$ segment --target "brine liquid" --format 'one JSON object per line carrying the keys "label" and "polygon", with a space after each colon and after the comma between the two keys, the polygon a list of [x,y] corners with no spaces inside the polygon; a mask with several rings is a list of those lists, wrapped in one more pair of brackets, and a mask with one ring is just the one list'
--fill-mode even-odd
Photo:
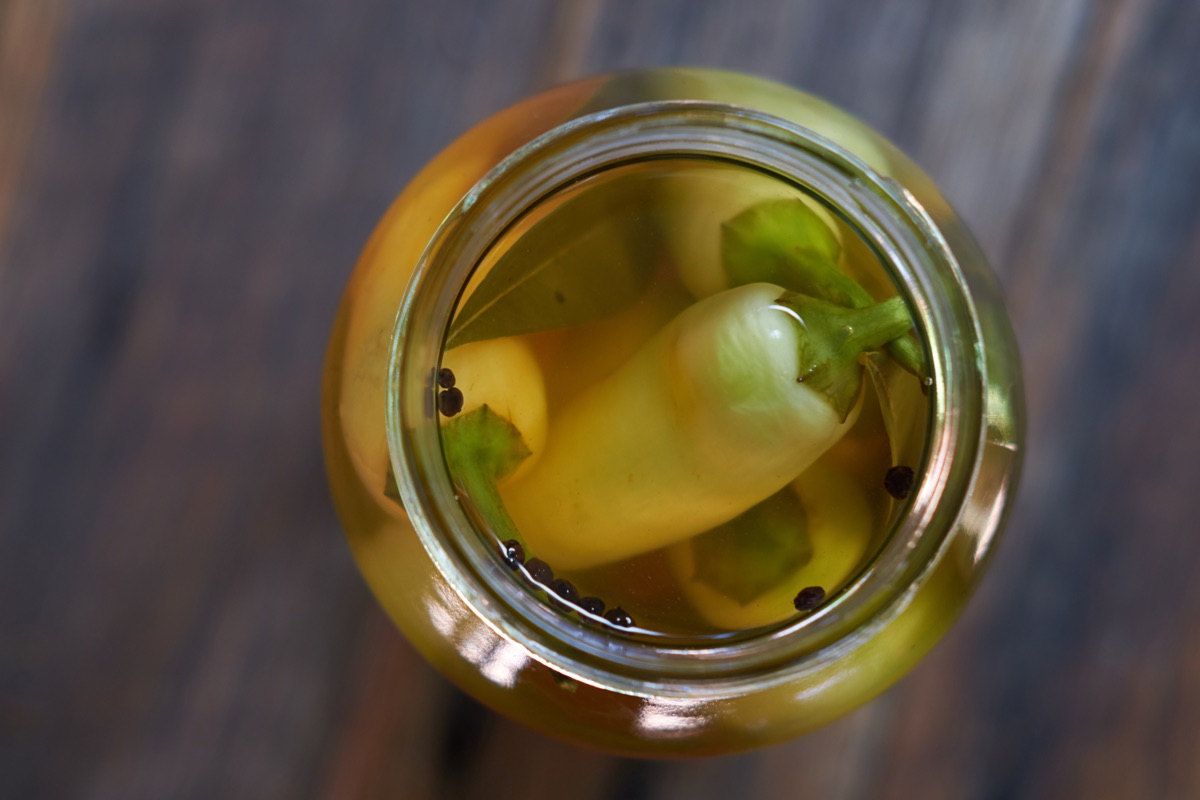
{"label": "brine liquid", "polygon": [[[695,274],[721,267],[721,225],[753,203],[784,198],[804,199],[841,243],[836,265],[879,302],[899,293],[875,250],[833,209],[803,189],[743,167],[711,160],[679,159],[633,163],[595,175],[543,201],[500,238],[481,261],[461,298],[441,364],[456,373],[464,414],[484,403],[514,424],[533,454],[499,483],[500,498],[508,498],[556,434],[556,422],[583,395],[622,368],[674,318],[713,288],[714,275]],[[854,425],[816,463],[763,503],[773,504],[663,546],[580,567],[558,565],[554,554],[528,545],[525,559],[540,559],[584,597],[599,597],[609,610],[619,606],[634,623],[630,630],[700,638],[785,622],[800,615],[792,601],[803,588],[820,587],[827,603],[869,564],[907,504],[885,490],[885,476],[894,465],[912,467],[919,481],[929,405],[917,380],[880,353],[864,368],[862,398]],[[605,431],[596,431],[571,452],[574,459],[590,459],[606,444]],[[672,425],[670,414],[653,407],[637,425]],[[493,268],[512,272],[516,263],[524,278],[488,285]],[[778,558],[770,555],[781,530],[796,532],[796,543],[785,542]],[[597,627],[622,630],[559,604],[559,609]],[[488,508],[469,509],[482,528],[494,529]]]}

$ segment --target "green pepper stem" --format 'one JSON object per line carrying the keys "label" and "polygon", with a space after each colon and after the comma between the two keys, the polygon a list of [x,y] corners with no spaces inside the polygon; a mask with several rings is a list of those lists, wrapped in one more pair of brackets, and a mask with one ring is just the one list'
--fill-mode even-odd
{"label": "green pepper stem", "polygon": [[[864,309],[876,303],[865,288],[837,266],[843,248],[826,223],[803,200],[765,200],[750,206],[722,225],[722,262],[729,287],[756,282],[770,282],[794,292],[847,308]],[[928,372],[922,348],[913,333],[906,331],[886,342],[886,349],[899,365],[924,383]]]}
{"label": "green pepper stem", "polygon": [[516,540],[524,546],[524,542],[515,524],[507,512],[494,480],[478,468],[467,467],[456,472],[455,476],[474,507],[479,511],[491,532],[499,541]]}
{"label": "green pepper stem", "polygon": [[806,333],[799,340],[800,373],[796,379],[824,394],[844,421],[856,404],[861,389],[863,368],[859,360],[863,353],[878,350],[908,334],[913,325],[903,298],[898,297],[860,308],[847,308],[793,292],[785,292],[775,303],[790,311]]}
{"label": "green pepper stem", "polygon": [[846,342],[846,346],[861,352],[876,350],[906,334],[912,327],[912,322],[904,300],[900,297],[894,297],[866,308],[847,310],[849,333]]}
{"label": "green pepper stem", "polygon": [[531,454],[521,435],[512,423],[496,414],[487,404],[444,423],[442,430],[443,451],[452,474],[480,513],[492,533],[502,542],[512,538],[524,544],[518,529],[506,509],[497,487],[497,482],[514,471]]}

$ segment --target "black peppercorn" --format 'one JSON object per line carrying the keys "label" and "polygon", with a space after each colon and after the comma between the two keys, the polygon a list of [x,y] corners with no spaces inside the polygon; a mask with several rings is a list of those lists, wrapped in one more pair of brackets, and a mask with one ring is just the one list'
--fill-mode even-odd
{"label": "black peppercorn", "polygon": [[910,495],[915,483],[915,476],[914,471],[911,467],[903,466],[894,466],[889,468],[884,478],[884,488],[891,496],[897,499],[905,499]]}
{"label": "black peppercorn", "polygon": [[444,390],[438,394],[438,407],[443,416],[452,417],[459,413],[463,409],[464,400],[463,393],[457,388],[452,387]]}
{"label": "black peppercorn", "polygon": [[550,589],[561,598],[569,603],[578,604],[580,599],[578,591],[570,581],[562,578],[557,578],[550,585]]}
{"label": "black peppercorn", "polygon": [[594,596],[580,598],[578,605],[585,610],[593,615],[600,616],[604,613],[606,606],[605,602],[601,598]]}
{"label": "black peppercorn", "polygon": [[634,623],[633,619],[620,607],[616,607],[604,613],[604,618],[612,624],[621,627],[632,627]]}
{"label": "black peppercorn", "polygon": [[811,586],[803,589],[798,593],[794,599],[794,606],[799,611],[810,611],[819,607],[824,600],[826,595],[825,591],[822,587],[816,586]]}
{"label": "black peppercorn", "polygon": [[513,538],[504,542],[501,546],[501,557],[505,564],[511,569],[516,569],[518,565],[525,562],[525,554],[523,549],[519,542]]}
{"label": "black peppercorn", "polygon": [[548,586],[553,582],[554,578],[553,572],[547,563],[537,558],[532,558],[525,563],[526,570],[534,581],[544,586]]}

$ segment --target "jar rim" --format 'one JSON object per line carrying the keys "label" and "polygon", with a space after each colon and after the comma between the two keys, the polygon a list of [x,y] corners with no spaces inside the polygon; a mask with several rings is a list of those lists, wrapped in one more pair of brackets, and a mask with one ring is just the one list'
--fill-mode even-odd
{"label": "jar rim", "polygon": [[[791,673],[832,657],[899,612],[944,553],[977,470],[984,436],[985,365],[975,308],[953,251],[914,194],[836,143],[794,123],[746,107],[712,102],[669,100],[625,106],[580,117],[551,130],[513,152],[471,188],[438,229],[419,260],[396,318],[389,362],[386,427],[391,462],[403,504],[428,554],[456,592],[500,635],[527,650],[532,657],[576,679],[640,694],[662,694]],[[777,626],[701,645],[612,635],[556,613],[512,578],[460,504],[442,455],[432,379],[459,295],[480,258],[513,220],[545,198],[585,176],[651,156],[716,158],[762,170],[820,192],[852,221],[879,252],[926,335],[930,373],[930,418],[921,480],[908,508],[868,567],[817,611]]]}

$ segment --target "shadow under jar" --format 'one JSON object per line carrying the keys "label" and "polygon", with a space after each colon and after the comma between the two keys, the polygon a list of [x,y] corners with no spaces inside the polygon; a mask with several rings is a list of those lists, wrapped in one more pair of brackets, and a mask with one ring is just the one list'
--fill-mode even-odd
{"label": "shadow under jar", "polygon": [[323,390],[323,441],[334,498],[356,560],[380,603],[414,646],[457,685],[503,714],[568,741],[633,755],[701,755],[745,750],[800,734],[846,713],[895,682],[943,635],[982,574],[1011,501],[1020,463],[1023,421],[1020,365],[997,285],[973,239],[924,174],[870,128],[819,99],[759,78],[703,70],[657,70],[604,76],[548,91],[485,120],[435,158],[400,195],[375,231],[350,279],[329,344]]}

